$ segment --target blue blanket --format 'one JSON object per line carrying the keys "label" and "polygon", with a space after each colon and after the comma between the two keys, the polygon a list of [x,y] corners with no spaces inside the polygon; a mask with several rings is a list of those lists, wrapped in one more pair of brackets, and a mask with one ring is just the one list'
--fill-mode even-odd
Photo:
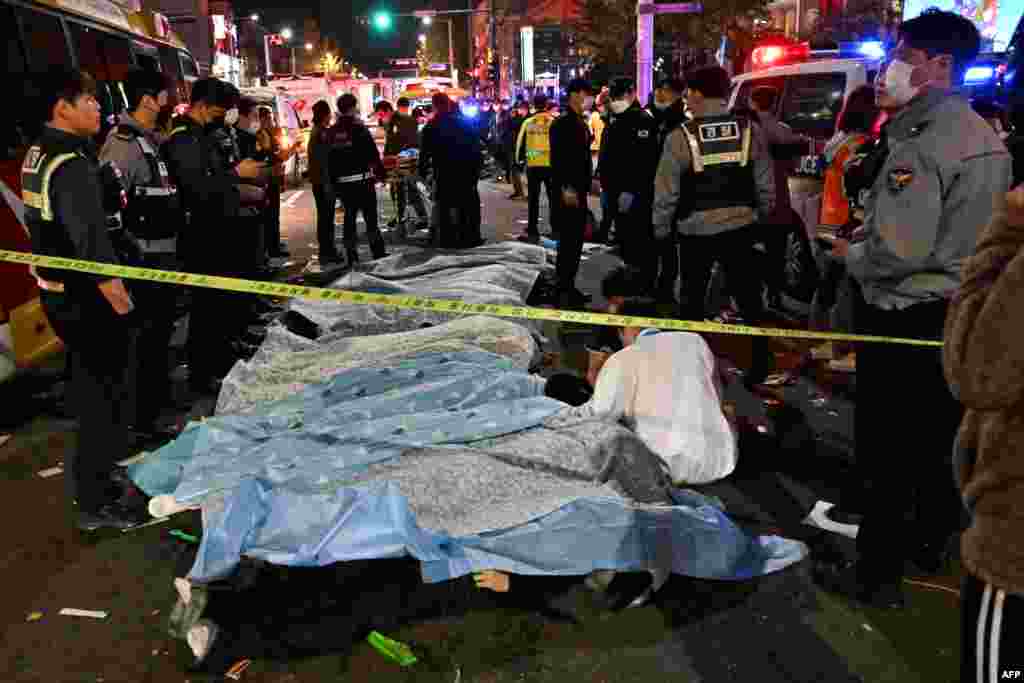
{"label": "blue blanket", "polygon": [[[527,574],[584,574],[597,569],[663,569],[704,578],[741,579],[782,568],[806,555],[803,544],[775,537],[750,538],[705,498],[683,492],[659,497],[637,492],[658,491],[660,468],[649,466],[656,459],[633,434],[616,423],[567,421],[563,404],[543,396],[543,380],[514,368],[508,358],[482,351],[420,354],[396,363],[351,369],[249,412],[207,419],[129,470],[130,477],[150,495],[171,494],[181,503],[204,503],[204,537],[190,577],[201,583],[228,575],[245,555],[287,565],[314,566],[349,560],[412,555],[422,562],[426,580],[443,580],[487,568]],[[610,478],[618,476],[627,487],[615,488]]]}
{"label": "blue blanket", "polygon": [[543,396],[543,380],[514,368],[508,358],[486,352],[424,353],[392,366],[351,369],[327,381],[306,387],[288,398],[267,404],[245,414],[213,417],[186,430],[179,438],[128,470],[133,480],[149,495],[173,494],[180,503],[197,501],[213,492],[232,489],[248,478],[259,476],[275,484],[289,483],[295,489],[318,490],[345,476],[349,469],[396,457],[404,450],[431,444],[460,443],[514,432],[536,425],[565,405]]}

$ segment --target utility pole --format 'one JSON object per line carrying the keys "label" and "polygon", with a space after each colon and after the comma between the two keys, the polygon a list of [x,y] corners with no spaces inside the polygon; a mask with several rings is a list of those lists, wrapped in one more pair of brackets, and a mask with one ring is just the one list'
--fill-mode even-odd
{"label": "utility pole", "polygon": [[636,83],[637,95],[641,106],[646,106],[647,100],[652,89],[653,69],[654,11],[654,0],[638,0],[637,13],[637,33],[636,64],[637,72]]}
{"label": "utility pole", "polygon": [[652,90],[653,68],[654,17],[657,14],[673,14],[700,13],[703,9],[702,2],[687,2],[667,4],[655,4],[654,0],[637,0],[637,37],[636,52],[637,74],[636,83],[637,95],[641,103],[645,104]]}
{"label": "utility pole", "polygon": [[[495,0],[489,0],[489,49],[488,53],[491,59],[488,62],[487,68],[490,72],[491,60],[498,59],[499,64],[498,77],[500,80],[500,60],[497,55],[497,25],[495,13]],[[492,82],[492,98],[498,99],[499,94],[499,81]]]}

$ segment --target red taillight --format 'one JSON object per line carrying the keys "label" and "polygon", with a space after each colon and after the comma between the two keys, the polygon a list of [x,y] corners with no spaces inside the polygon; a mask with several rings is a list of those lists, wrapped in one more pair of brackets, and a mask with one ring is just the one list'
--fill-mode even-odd
{"label": "red taillight", "polygon": [[809,44],[802,43],[788,46],[775,45],[763,46],[753,49],[751,56],[752,68],[760,69],[808,58],[810,53]]}

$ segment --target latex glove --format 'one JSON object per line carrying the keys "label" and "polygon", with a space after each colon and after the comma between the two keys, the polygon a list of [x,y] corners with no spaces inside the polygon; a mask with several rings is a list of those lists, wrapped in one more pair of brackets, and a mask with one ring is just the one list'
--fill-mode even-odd
{"label": "latex glove", "polygon": [[619,213],[627,213],[631,208],[635,198],[632,193],[622,193],[619,197],[618,203]]}

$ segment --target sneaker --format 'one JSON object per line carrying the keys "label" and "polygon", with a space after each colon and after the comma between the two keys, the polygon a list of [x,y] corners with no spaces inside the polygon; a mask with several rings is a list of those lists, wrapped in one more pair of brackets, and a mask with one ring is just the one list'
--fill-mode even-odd
{"label": "sneaker", "polygon": [[91,532],[104,528],[115,529],[123,531],[136,527],[149,521],[148,516],[142,511],[118,502],[105,505],[94,511],[80,510],[76,524],[78,529],[85,532]]}

